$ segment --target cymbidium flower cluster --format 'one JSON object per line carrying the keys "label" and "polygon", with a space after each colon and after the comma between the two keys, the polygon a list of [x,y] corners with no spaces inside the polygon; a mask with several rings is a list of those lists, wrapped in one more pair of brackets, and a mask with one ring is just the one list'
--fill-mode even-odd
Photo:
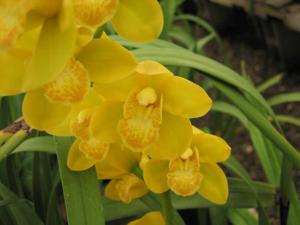
{"label": "cymbidium flower cluster", "polygon": [[[138,62],[132,53],[111,39],[104,33],[98,38],[92,38],[96,30],[110,20],[113,27],[121,36],[132,41],[149,42],[158,37],[162,29],[163,22],[161,9],[157,0],[56,0],[52,1],[42,0],[0,0],[0,66],[1,70],[0,85],[0,95],[10,95],[26,92],[23,104],[23,116],[30,127],[57,136],[74,136],[76,139],[70,149],[67,163],[70,170],[81,171],[95,166],[99,179],[110,180],[105,189],[105,195],[109,198],[127,203],[144,195],[148,192],[161,193],[171,190],[178,195],[189,196],[198,193],[214,203],[221,204],[226,202],[228,195],[228,187],[227,180],[222,170],[217,164],[227,159],[230,153],[230,148],[225,141],[218,137],[204,132],[192,126],[190,119],[204,116],[211,109],[212,101],[203,89],[190,81],[175,75],[161,64],[154,61],[146,61]],[[160,213],[152,212],[141,219],[130,224],[148,224],[140,221],[161,218]],[[142,172],[140,177],[135,173],[138,169]]]}

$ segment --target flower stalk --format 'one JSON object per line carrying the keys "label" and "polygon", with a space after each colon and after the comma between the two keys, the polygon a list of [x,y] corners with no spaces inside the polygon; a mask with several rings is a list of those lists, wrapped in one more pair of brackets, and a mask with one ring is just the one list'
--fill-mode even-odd
{"label": "flower stalk", "polygon": [[31,130],[29,127],[22,118],[20,118],[12,124],[7,127],[1,131],[0,132],[0,161],[7,157],[15,148],[17,146],[30,134]]}
{"label": "flower stalk", "polygon": [[165,220],[165,224],[168,225],[185,225],[185,223],[179,214],[174,208],[171,201],[170,191],[168,191],[166,192],[161,194],[160,196],[160,200],[162,208],[161,212]]}

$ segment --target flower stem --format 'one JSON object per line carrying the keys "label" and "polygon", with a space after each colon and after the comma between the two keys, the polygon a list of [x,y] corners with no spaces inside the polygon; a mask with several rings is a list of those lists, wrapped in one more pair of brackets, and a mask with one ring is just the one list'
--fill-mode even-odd
{"label": "flower stem", "polygon": [[0,131],[0,146],[12,136],[12,134],[10,133],[6,133],[2,131]]}
{"label": "flower stem", "polygon": [[9,155],[15,148],[17,146],[30,134],[31,130],[31,129],[22,118],[22,117],[17,120],[2,130],[0,132],[0,161]]}
{"label": "flower stem", "polygon": [[185,225],[185,223],[177,211],[173,206],[171,200],[170,192],[168,191],[166,192],[161,194],[160,196],[160,200],[162,209],[161,211],[165,220],[166,225]]}
{"label": "flower stem", "polygon": [[24,130],[20,130],[11,136],[4,145],[0,147],[0,161],[9,155],[9,153],[13,151],[17,145],[18,145],[26,138],[28,133]]}

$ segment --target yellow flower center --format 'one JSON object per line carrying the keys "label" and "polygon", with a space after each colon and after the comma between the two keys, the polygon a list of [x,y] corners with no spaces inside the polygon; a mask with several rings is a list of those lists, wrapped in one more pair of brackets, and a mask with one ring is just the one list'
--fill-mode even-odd
{"label": "yellow flower center", "polygon": [[89,75],[88,72],[82,64],[74,59],[69,61],[69,62],[61,73],[57,78],[57,79],[45,85],[44,88],[45,94],[48,98],[50,100],[67,104],[71,104],[76,103],[81,101],[87,93],[90,85]]}
{"label": "yellow flower center", "polygon": [[181,157],[174,160],[170,161],[169,166],[169,171],[167,175],[167,182],[170,189],[178,195],[184,196],[188,196],[192,195],[198,191],[202,180],[202,176],[200,173],[200,163],[199,158],[198,151],[193,151],[192,149],[188,149]]}
{"label": "yellow flower center", "polygon": [[118,128],[119,133],[126,147],[127,147],[134,151],[142,151],[149,147],[158,140],[159,133],[159,129],[162,122],[162,99],[157,97],[155,91],[151,88],[146,88],[140,91],[135,91],[130,94],[129,95],[124,105],[123,118],[119,121]]}
{"label": "yellow flower center", "polygon": [[192,156],[193,154],[193,150],[190,148],[189,148],[179,157],[183,160],[186,160]]}
{"label": "yellow flower center", "polygon": [[149,87],[147,87],[140,91],[136,96],[136,98],[138,102],[141,106],[147,106],[156,102],[157,100],[157,95],[154,89]]}
{"label": "yellow flower center", "polygon": [[94,161],[98,162],[103,160],[106,156],[108,152],[110,145],[107,143],[102,142],[97,139],[93,137],[89,137],[87,140],[83,140],[80,145],[79,148],[85,155],[88,158]]}
{"label": "yellow flower center", "polygon": [[30,7],[30,4],[29,4],[22,0],[13,1],[9,0],[1,0],[0,5],[0,49],[5,49],[13,46],[20,35],[22,34],[23,30],[23,26],[26,18],[26,14]]}
{"label": "yellow flower center", "polygon": [[113,17],[117,9],[118,4],[119,0],[73,0],[75,14],[78,20],[84,25],[96,28],[97,27],[102,25]]}

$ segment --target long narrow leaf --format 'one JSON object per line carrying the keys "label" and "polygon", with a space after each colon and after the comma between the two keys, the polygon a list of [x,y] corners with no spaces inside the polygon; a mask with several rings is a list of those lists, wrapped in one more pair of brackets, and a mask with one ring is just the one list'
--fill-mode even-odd
{"label": "long narrow leaf", "polygon": [[296,102],[300,102],[300,92],[296,92],[292,93],[286,93],[277,95],[269,99],[268,98],[268,103],[272,106],[273,106],[285,103]]}
{"label": "long narrow leaf", "polygon": [[228,86],[219,82],[215,82],[215,86],[233,102],[247,117],[252,123],[264,133],[264,135],[270,139],[278,149],[282,151],[297,168],[300,168],[300,155],[298,151],[275,129],[268,120],[261,115],[251,104],[246,101],[241,94]]}
{"label": "long narrow leaf", "polygon": [[100,188],[99,183],[97,180],[96,174],[94,168],[81,172],[72,172],[68,169],[66,164],[68,151],[72,141],[70,138],[57,138],[57,154],[58,160],[65,201],[67,211],[68,221],[68,225],[104,225],[105,223],[102,204],[101,205]]}
{"label": "long narrow leaf", "polygon": [[12,153],[27,152],[34,152],[34,151],[50,153],[55,154],[56,152],[55,145],[56,145],[54,137],[50,136],[45,136],[43,137],[36,137],[30,138],[21,143],[18,147],[14,149]]}

